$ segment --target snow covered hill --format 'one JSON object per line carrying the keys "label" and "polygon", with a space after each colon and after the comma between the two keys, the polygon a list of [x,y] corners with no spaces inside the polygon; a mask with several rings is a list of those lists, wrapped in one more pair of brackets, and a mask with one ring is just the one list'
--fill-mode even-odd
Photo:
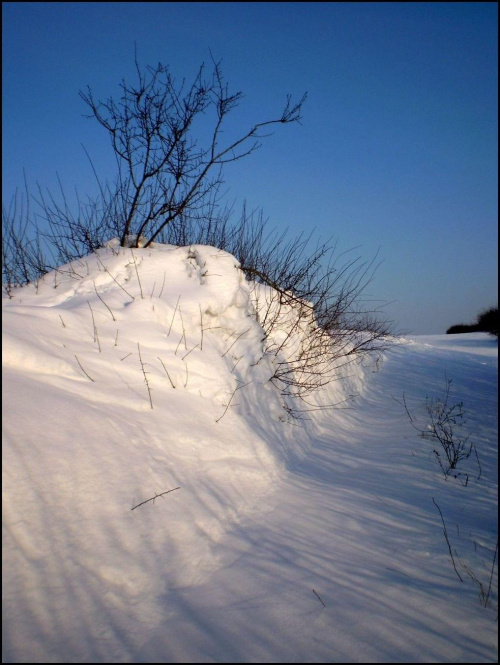
{"label": "snow covered hill", "polygon": [[[482,334],[397,339],[389,352],[338,369],[337,379],[311,399],[311,408],[334,403],[332,409],[307,411],[299,422],[290,416],[290,401],[271,380],[278,364],[297,355],[303,330],[287,338],[266,339],[260,311],[270,292],[246,281],[233,256],[212,247],[155,246],[147,249],[122,249],[113,244],[3,298],[3,662],[494,662],[497,656],[497,564],[493,565],[497,535],[497,340]],[[476,453],[463,462],[461,478],[445,478],[436,460],[433,442],[418,437],[401,403],[403,394],[410,412],[424,423],[426,396],[441,398],[451,378],[451,400],[463,403]],[[487,608],[481,604],[480,589],[489,593]]]}

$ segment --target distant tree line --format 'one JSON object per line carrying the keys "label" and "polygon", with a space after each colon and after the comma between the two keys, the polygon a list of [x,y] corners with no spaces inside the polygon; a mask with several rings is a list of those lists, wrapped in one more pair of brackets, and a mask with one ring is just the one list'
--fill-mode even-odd
{"label": "distant tree line", "polygon": [[476,332],[488,332],[498,337],[498,307],[492,307],[483,311],[478,315],[475,323],[471,324],[457,324],[452,326],[447,330],[447,334],[454,334]]}

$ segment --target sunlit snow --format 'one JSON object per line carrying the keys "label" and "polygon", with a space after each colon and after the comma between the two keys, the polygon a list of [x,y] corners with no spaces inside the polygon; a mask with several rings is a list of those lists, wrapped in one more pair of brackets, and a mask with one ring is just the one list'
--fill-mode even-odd
{"label": "sunlit snow", "polygon": [[[498,362],[497,339],[481,334],[395,338],[390,350],[339,369],[338,378],[317,395],[312,405],[337,404],[333,409],[305,411],[301,420],[292,419],[281,394],[270,380],[279,357],[266,351],[255,284],[247,282],[234,257],[213,247],[157,245],[147,249],[120,248],[115,243],[3,298],[3,662],[497,662],[498,566],[493,564],[497,539],[497,388]],[[425,421],[426,396],[440,398],[451,379],[451,400],[463,403],[467,430],[477,450],[461,467],[467,481],[444,476],[433,452],[436,443],[418,437],[402,404],[403,393],[410,413]],[[455,573],[437,504],[441,510],[459,576]]]}

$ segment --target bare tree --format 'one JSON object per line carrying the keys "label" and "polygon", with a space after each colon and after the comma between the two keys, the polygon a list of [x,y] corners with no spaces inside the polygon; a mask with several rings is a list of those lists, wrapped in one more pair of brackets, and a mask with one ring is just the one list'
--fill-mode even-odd
{"label": "bare tree", "polygon": [[[138,80],[136,84],[121,83],[122,94],[119,100],[96,101],[90,87],[80,95],[91,111],[90,118],[95,118],[109,134],[118,163],[118,176],[116,188],[122,203],[121,246],[129,245],[132,235],[137,247],[144,236],[143,246],[149,246],[167,226],[177,220],[187,221],[192,216],[203,215],[206,207],[212,205],[222,181],[222,170],[225,165],[244,158],[260,147],[264,129],[272,125],[299,122],[306,94],[295,104],[289,94],[282,113],[273,119],[257,122],[247,131],[238,137],[225,143],[222,140],[222,129],[227,117],[242,99],[242,92],[231,93],[224,79],[220,63],[212,60],[212,72],[207,76],[203,64],[189,87],[176,83],[168,68],[161,64],[141,70],[136,57],[135,63]],[[204,128],[202,134],[206,137],[203,146],[196,137],[195,122],[199,116],[209,115],[211,126],[208,131]]]}

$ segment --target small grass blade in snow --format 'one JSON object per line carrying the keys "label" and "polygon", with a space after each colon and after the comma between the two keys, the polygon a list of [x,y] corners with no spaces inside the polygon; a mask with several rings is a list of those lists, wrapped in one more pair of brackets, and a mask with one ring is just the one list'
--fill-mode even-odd
{"label": "small grass blade in snow", "polygon": [[137,277],[140,289],[141,297],[141,299],[144,299],[144,296],[141,281],[140,279],[138,270],[135,256],[131,247],[131,251],[135,268],[135,270]]}
{"label": "small grass blade in snow", "polygon": [[181,296],[179,294],[176,304],[172,318],[167,336],[169,336],[172,328],[173,323],[177,309],[179,302]]}
{"label": "small grass blade in snow", "polygon": [[155,496],[138,504],[132,508],[130,509],[132,510],[145,504],[151,501],[153,501],[157,498],[174,491],[181,488],[177,487],[159,494],[155,494]]}
{"label": "small grass blade in snow", "polygon": [[75,353],[75,357],[78,363],[78,364],[86,376],[93,382],[95,382],[95,381],[85,370],[81,364],[78,358]]}
{"label": "small grass blade in snow", "polygon": [[446,527],[442,512],[439,506],[436,502],[432,496],[432,501],[437,508],[440,514],[443,527],[443,531],[448,548],[449,552],[455,572],[461,582],[463,583],[463,579],[460,575],[456,567],[455,561],[453,555]]}
{"label": "small grass blade in snow", "polygon": [[166,271],[164,271],[164,275],[163,282],[158,298],[161,298],[165,284],[166,276]]}
{"label": "small grass blade in snow", "polygon": [[98,346],[99,352],[101,352],[101,348],[98,335],[97,328],[95,323],[94,314],[91,306],[89,301],[87,300],[88,305],[91,312],[93,326],[94,336],[94,342],[97,342]]}
{"label": "small grass blade in snow", "polygon": [[99,263],[103,268],[106,273],[111,277],[118,286],[121,289],[125,292],[127,296],[129,296],[132,300],[133,301],[135,300],[134,296],[129,293],[116,279],[110,272],[108,269],[107,269],[97,255],[97,259]]}
{"label": "small grass blade in snow", "polygon": [[196,344],[195,346],[182,357],[182,361],[183,360],[195,349],[199,347],[199,344]]}
{"label": "small grass blade in snow", "polygon": [[313,592],[317,597],[320,601],[325,608],[326,606],[325,604],[317,592],[313,589],[312,590]]}
{"label": "small grass blade in snow", "polygon": [[145,370],[140,350],[140,345],[138,342],[138,351],[141,367],[148,392],[151,409],[153,409],[153,404],[152,399],[151,390],[147,377],[147,373]]}
{"label": "small grass blade in snow", "polygon": [[242,336],[251,330],[250,326],[249,328],[248,328],[236,337],[236,338],[226,351],[222,355],[222,357],[226,357],[225,356],[231,349]]}
{"label": "small grass blade in snow", "polygon": [[237,386],[231,395],[231,396],[222,415],[214,422],[218,423],[221,420],[226,413],[236,392],[250,383],[251,382],[247,382],[247,383]]}
{"label": "small grass blade in snow", "polygon": [[175,386],[168,372],[168,371],[160,357],[158,357],[159,360],[162,365],[173,388],[175,389]]}
{"label": "small grass blade in snow", "polygon": [[110,313],[114,322],[116,319],[112,311],[108,305],[107,305],[103,299],[99,294],[96,287],[95,280],[93,283],[96,294],[100,301],[103,303]]}

